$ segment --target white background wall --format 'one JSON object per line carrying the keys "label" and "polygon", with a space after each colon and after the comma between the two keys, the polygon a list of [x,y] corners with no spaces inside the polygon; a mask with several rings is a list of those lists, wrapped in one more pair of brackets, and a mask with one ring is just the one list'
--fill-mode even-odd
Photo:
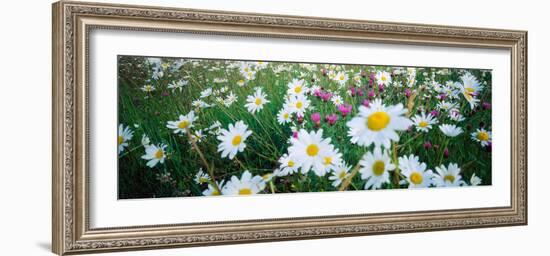
{"label": "white background wall", "polygon": [[[443,1],[398,0],[390,1],[355,1],[349,0],[327,1],[270,0],[190,1],[169,1],[119,0],[115,2],[189,7],[194,8],[362,19],[529,30],[529,57],[529,226],[360,237],[208,247],[125,253],[119,255],[291,255],[389,254],[406,253],[410,255],[462,255],[466,253],[487,254],[514,254],[521,255],[530,250],[532,255],[547,254],[546,245],[550,223],[550,171],[547,164],[549,135],[547,130],[550,90],[549,67],[548,60],[550,56],[549,7],[542,1],[481,1],[477,0]],[[0,203],[0,255],[50,255],[50,241],[51,119],[51,58],[51,21],[50,0],[20,1],[3,2],[0,20]]]}

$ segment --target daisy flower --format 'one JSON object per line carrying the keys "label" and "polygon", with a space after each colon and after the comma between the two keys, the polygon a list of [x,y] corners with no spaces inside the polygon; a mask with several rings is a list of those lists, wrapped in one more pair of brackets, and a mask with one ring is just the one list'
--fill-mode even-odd
{"label": "daisy flower", "polygon": [[164,69],[168,69],[170,67],[170,63],[166,62],[165,62],[161,64],[161,67]]}
{"label": "daisy flower", "polygon": [[328,77],[329,79],[334,80],[336,79],[336,72],[332,69],[328,71]]}
{"label": "daisy flower", "polygon": [[290,95],[300,95],[308,92],[308,88],[305,86],[304,85],[304,79],[299,79],[301,80],[295,79],[294,79],[290,82],[289,82],[287,86],[288,86],[287,94]]}
{"label": "daisy flower", "polygon": [[471,109],[472,109],[476,106],[479,101],[480,100],[476,98],[477,96],[483,88],[483,87],[475,76],[474,76],[470,73],[468,72],[461,77],[462,83],[458,83],[457,86],[460,90],[464,97],[468,102],[470,105]]}
{"label": "daisy flower", "polygon": [[128,146],[128,141],[132,139],[133,135],[133,131],[130,130],[128,126],[126,127],[123,126],[123,124],[120,124],[118,128],[117,144],[118,146],[118,153],[119,155],[122,151],[123,153],[124,148]]}
{"label": "daisy flower", "polygon": [[270,102],[266,99],[267,95],[262,92],[261,88],[258,88],[254,94],[247,97],[247,104],[245,104],[245,107],[247,107],[248,111],[252,113],[253,114],[260,111],[262,109],[263,109],[264,104]]}
{"label": "daisy flower", "polygon": [[288,154],[284,154],[278,161],[280,164],[280,170],[278,174],[280,176],[284,176],[295,173],[298,171],[299,166],[296,161],[297,160],[292,159]]}
{"label": "daisy flower", "polygon": [[464,116],[462,115],[458,109],[451,109],[449,112],[449,118],[454,121],[456,122],[460,122],[465,120]]}
{"label": "daisy flower", "polygon": [[317,173],[321,173],[326,172],[325,159],[333,149],[333,147],[330,143],[330,138],[323,139],[322,134],[324,130],[320,129],[316,132],[312,131],[308,133],[306,130],[302,129],[298,132],[297,138],[291,137],[291,146],[287,149],[291,158],[296,160],[296,164],[300,166],[302,173],[307,173],[311,168]]}
{"label": "daisy flower", "polygon": [[406,177],[406,181],[401,183],[407,183],[410,185],[407,187],[412,188],[428,187],[432,184],[433,172],[430,170],[426,170],[426,164],[419,162],[418,156],[411,155],[407,156],[399,157],[399,168],[402,174]]}
{"label": "daisy flower", "polygon": [[317,93],[317,92],[322,90],[322,88],[318,85],[312,85],[310,89],[309,90],[310,92]]}
{"label": "daisy flower", "polygon": [[415,115],[412,119],[417,131],[423,132],[427,132],[431,129],[433,125],[437,124],[437,119],[431,114],[425,115],[427,114],[423,112],[419,115]]}
{"label": "daisy flower", "polygon": [[250,71],[251,72],[243,73],[243,77],[244,76],[246,80],[251,80],[255,79],[255,76],[256,72]]}
{"label": "daisy flower", "polygon": [[473,173],[470,179],[470,185],[473,186],[477,186],[481,184],[482,182],[481,178],[478,177],[474,174],[476,173]]}
{"label": "daisy flower", "polygon": [[156,67],[161,67],[162,63],[162,62],[161,58],[160,58],[150,57],[152,58],[147,58],[147,61],[151,66]]}
{"label": "daisy flower", "polygon": [[343,104],[344,103],[342,97],[339,95],[334,95],[331,99],[331,100],[335,106],[339,106]]}
{"label": "daisy flower", "polygon": [[162,70],[158,69],[154,69],[151,77],[156,80],[158,80],[164,76],[164,72]]}
{"label": "daisy flower", "polygon": [[220,96],[219,96],[215,98],[215,101],[220,104],[224,104],[224,99]]}
{"label": "daisy flower", "polygon": [[207,103],[200,99],[196,100],[192,102],[192,106],[196,108],[206,108],[211,107],[211,105]]}
{"label": "daisy flower", "polygon": [[167,88],[174,90],[178,89],[181,92],[184,86],[188,84],[188,81],[184,80],[179,80],[179,81],[172,83],[168,84]]}
{"label": "daisy flower", "polygon": [[237,96],[232,92],[230,92],[229,95],[228,94],[225,100],[224,98],[223,104],[227,107],[229,107],[238,100],[238,96]]}
{"label": "daisy flower", "polygon": [[335,168],[332,174],[334,174],[328,178],[332,181],[332,186],[337,188],[343,181],[349,177],[349,172],[351,168],[351,167],[342,162],[337,168]]}
{"label": "daisy flower", "polygon": [[291,112],[286,108],[284,108],[280,110],[277,115],[277,119],[278,123],[282,125],[283,124],[289,123],[291,120]]}
{"label": "daisy flower", "polygon": [[416,81],[416,69],[414,68],[407,68],[407,87],[413,87],[415,85]]}
{"label": "daisy flower", "polygon": [[204,130],[207,130],[209,134],[215,135],[219,135],[221,131],[221,126],[222,126],[220,122],[219,121],[215,121],[214,123]]}
{"label": "daisy flower", "polygon": [[[208,186],[208,188],[201,193],[205,196],[217,196],[221,195],[221,193],[216,187],[209,183]],[[224,183],[224,181],[219,182],[221,183],[217,183],[218,185],[218,187],[222,188]]]}
{"label": "daisy flower", "polygon": [[272,181],[273,178],[276,177],[275,172],[271,172],[273,173],[267,173],[261,176],[263,182],[266,183]]}
{"label": "daisy flower", "polygon": [[322,170],[315,168],[314,171],[317,176],[322,177],[326,175],[326,173],[336,169],[341,163],[342,159],[341,158],[342,154],[338,152],[338,150],[331,146],[331,148],[323,152],[322,157],[323,160],[322,163],[324,167]]}
{"label": "daisy flower", "polygon": [[142,135],[141,143],[144,147],[150,145],[150,138],[145,134]]}
{"label": "daisy flower", "polygon": [[338,82],[341,86],[345,84],[348,80],[349,79],[348,75],[344,72],[341,71],[337,73],[333,79],[334,80]]}
{"label": "daisy flower", "polygon": [[460,169],[457,164],[453,163],[449,163],[448,167],[441,165],[435,168],[436,172],[433,177],[433,181],[435,186],[440,187],[453,187],[460,186],[465,184],[460,174]]}
{"label": "daisy flower", "polygon": [[360,73],[356,74],[355,74],[353,78],[353,79],[356,84],[360,84],[362,77]]}
{"label": "daisy flower", "polygon": [[242,62],[241,66],[240,67],[240,72],[243,74],[247,74],[253,71],[251,66],[247,63],[246,62]]}
{"label": "daisy flower", "polygon": [[269,62],[262,61],[258,61],[254,63],[254,64],[258,70],[266,68],[269,63]]}
{"label": "daisy flower", "polygon": [[443,124],[439,126],[439,128],[443,134],[444,134],[449,137],[455,137],[462,133],[463,132],[462,128],[455,126],[457,125],[449,124]]}
{"label": "daisy flower", "polygon": [[203,136],[202,130],[196,130],[192,132],[191,140],[190,143],[198,143],[202,142],[202,140],[205,136],[204,134]]}
{"label": "daisy flower", "polygon": [[166,149],[167,145],[165,144],[159,144],[157,145],[149,145],[145,146],[145,154],[141,158],[146,160],[150,160],[145,164],[149,167],[152,168],[158,164],[156,163],[160,163],[163,164],[166,157],[165,147]]}
{"label": "daisy flower", "polygon": [[392,163],[387,150],[383,150],[379,147],[375,147],[373,152],[367,152],[362,158],[359,163],[361,167],[359,170],[362,179],[367,181],[365,185],[365,189],[377,189],[381,188],[382,184],[390,182],[390,178],[389,171],[393,171],[396,166]]}
{"label": "daisy flower", "polygon": [[390,73],[389,73],[385,71],[378,71],[375,76],[377,83],[378,84],[380,85],[381,84],[385,86],[387,86],[391,84],[392,80]]}
{"label": "daisy flower", "polygon": [[233,175],[230,180],[226,182],[225,186],[223,186],[222,191],[222,195],[247,195],[256,194],[260,192],[265,188],[265,184],[262,179],[262,177],[257,175],[253,177],[251,173],[247,170],[242,174],[240,179]]}
{"label": "daisy flower", "polygon": [[201,184],[206,183],[210,180],[210,176],[202,170],[202,168],[201,167],[195,176],[194,180],[197,184]]}
{"label": "daisy flower", "polygon": [[404,116],[407,111],[401,103],[391,106],[385,106],[380,99],[375,99],[368,107],[360,106],[358,115],[345,124],[350,128],[348,134],[352,143],[367,147],[373,144],[378,147],[382,145],[386,148],[390,147],[391,141],[399,141],[399,136],[396,131],[402,131],[407,130],[412,123],[409,119]]}
{"label": "daisy flower", "polygon": [[309,107],[310,103],[306,96],[302,94],[303,95],[294,95],[289,97],[287,101],[286,108],[292,112],[290,113],[295,113],[299,115],[304,116],[305,110]]}
{"label": "daisy flower", "polygon": [[480,143],[482,147],[488,146],[488,145],[492,143],[492,132],[490,131],[488,131],[482,128],[481,128],[479,129],[478,129],[474,132],[471,135],[472,140],[473,140]]}
{"label": "daisy flower", "polygon": [[213,91],[211,87],[206,89],[202,91],[201,91],[200,96],[201,100],[203,98],[206,98],[210,96],[211,94],[212,96]]}
{"label": "daisy flower", "polygon": [[442,101],[437,104],[437,108],[440,110],[442,110],[446,111],[452,109],[457,108],[458,105],[455,103],[443,101]]}
{"label": "daisy flower", "polygon": [[218,152],[222,152],[221,153],[222,158],[229,157],[229,159],[233,159],[238,152],[243,152],[247,145],[243,142],[252,134],[252,131],[248,130],[248,126],[243,123],[243,121],[239,121],[234,124],[229,124],[228,130],[225,129],[221,129],[220,134],[217,138],[221,142],[218,146]]}
{"label": "daisy flower", "polygon": [[213,81],[215,83],[223,83],[227,82],[227,79],[225,78],[214,78]]}
{"label": "daisy flower", "polygon": [[245,79],[241,79],[237,81],[237,85],[241,87],[245,85],[246,84],[244,80]]}
{"label": "daisy flower", "polygon": [[193,123],[197,118],[195,115],[194,111],[190,111],[187,115],[181,115],[179,116],[179,120],[173,121],[168,121],[166,127],[174,130],[174,133],[186,133],[187,129],[188,129],[194,126]]}
{"label": "daisy flower", "polygon": [[150,93],[156,90],[156,89],[153,85],[149,84],[144,85],[141,89],[141,90],[145,92]]}

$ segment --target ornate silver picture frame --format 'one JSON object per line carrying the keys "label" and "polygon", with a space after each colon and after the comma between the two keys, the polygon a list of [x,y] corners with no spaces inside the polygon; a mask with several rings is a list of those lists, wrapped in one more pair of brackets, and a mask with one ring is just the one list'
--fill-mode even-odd
{"label": "ornate silver picture frame", "polygon": [[[527,225],[527,31],[521,31],[352,20],[201,10],[59,1],[53,5],[53,111],[53,182],[52,250],[59,255],[92,252],[195,246],[351,236],[520,225]],[[91,200],[89,175],[90,171],[90,110],[89,39],[90,32],[95,30],[154,31],[161,37],[166,33],[188,33],[252,37],[375,43],[386,44],[456,47],[483,49],[501,49],[510,51],[510,100],[510,146],[509,159],[496,159],[510,163],[510,205],[478,208],[369,213],[362,214],[334,215],[189,223],[184,219],[177,223],[153,225],[94,228],[90,226]]]}

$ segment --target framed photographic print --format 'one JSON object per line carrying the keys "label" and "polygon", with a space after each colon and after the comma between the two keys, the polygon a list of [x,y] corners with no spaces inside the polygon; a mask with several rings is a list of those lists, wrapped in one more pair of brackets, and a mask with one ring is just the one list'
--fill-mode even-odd
{"label": "framed photographic print", "polygon": [[53,5],[53,252],[60,254],[223,244],[517,225],[527,225],[527,32],[519,31],[260,14],[60,1]]}

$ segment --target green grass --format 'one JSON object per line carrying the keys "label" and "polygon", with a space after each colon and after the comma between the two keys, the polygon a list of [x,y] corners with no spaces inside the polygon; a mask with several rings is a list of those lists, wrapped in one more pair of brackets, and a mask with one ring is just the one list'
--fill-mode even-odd
{"label": "green grass", "polygon": [[[277,114],[283,105],[288,82],[302,74],[307,85],[315,84],[334,91],[343,97],[345,103],[353,105],[352,113],[344,118],[340,115],[335,125],[331,126],[322,120],[321,127],[325,138],[330,137],[333,145],[341,152],[346,163],[354,167],[365,153],[372,150],[373,146],[367,148],[349,143],[346,122],[354,117],[362,101],[367,96],[352,96],[345,92],[354,84],[353,75],[364,69],[368,73],[383,70],[391,71],[392,67],[355,65],[340,65],[350,76],[347,85],[340,89],[337,83],[322,75],[320,69],[326,65],[319,65],[319,71],[309,71],[296,63],[286,63],[290,70],[276,74],[272,69],[274,63],[257,73],[255,79],[248,82],[246,86],[241,87],[236,84],[242,77],[238,69],[227,68],[229,61],[202,60],[197,67],[187,63],[177,70],[164,69],[164,76],[158,80],[151,79],[152,65],[143,57],[120,56],[119,60],[118,81],[118,115],[119,123],[129,127],[135,132],[128,146],[119,156],[119,198],[141,198],[201,195],[207,184],[198,185],[193,179],[199,168],[204,167],[196,151],[192,149],[187,135],[174,134],[165,124],[194,109],[198,117],[194,129],[205,129],[215,121],[221,122],[223,128],[239,120],[244,121],[254,133],[246,141],[246,151],[238,153],[236,159],[221,158],[217,148],[219,142],[214,135],[209,134],[197,144],[214,170],[217,180],[227,180],[233,175],[239,177],[243,170],[241,163],[253,174],[262,175],[273,172],[278,166],[277,160],[286,152],[289,145],[288,140],[291,135],[290,125],[280,125],[277,121]],[[445,137],[435,125],[428,133],[419,133],[414,130],[401,132],[397,152],[399,156],[415,154],[433,170],[436,166],[453,162],[460,166],[463,179],[468,180],[474,172],[482,180],[484,185],[491,185],[491,153],[472,140],[470,134],[483,124],[486,129],[491,130],[491,110],[470,111],[466,101],[460,95],[461,112],[467,119],[458,124],[466,131],[455,138]],[[273,182],[275,192],[280,193],[323,191],[336,191],[328,177],[317,177],[312,171],[307,174],[297,174],[278,178]],[[192,102],[198,99],[201,91],[210,87],[216,90],[224,86],[238,96],[238,101],[229,107],[216,102],[212,96],[207,101],[216,105],[203,109],[193,107]],[[143,134],[147,135],[153,144],[164,143],[168,145],[167,150],[168,156],[165,162],[150,169],[141,157],[145,151],[140,142]],[[309,119],[311,113],[320,111],[322,119],[328,114],[339,113],[333,103],[321,101],[318,97],[308,96],[315,110],[306,112],[303,128],[309,131],[317,129]],[[407,98],[404,94],[405,87],[388,86],[380,93],[376,85],[374,90],[386,105],[401,104],[407,107]],[[253,115],[244,107],[247,96],[253,94],[255,87],[261,87],[266,94],[269,101],[260,112]],[[415,99],[411,117],[422,107],[429,110],[435,109],[438,101],[435,97],[424,100],[424,95],[433,95],[430,89],[422,90],[417,87],[418,95]],[[491,74],[482,70],[468,70],[486,85],[479,98],[483,102],[491,102]],[[460,81],[459,69],[450,69],[449,75],[437,75],[436,80],[443,85],[447,80]],[[417,86],[423,84],[431,74],[439,69],[426,68],[417,73]],[[182,78],[189,81],[182,91],[167,89],[168,84]],[[356,174],[347,190],[363,189],[365,182]],[[147,83],[154,85],[157,89],[151,93],[145,93],[140,88]],[[160,182],[156,176],[170,172],[171,182]],[[440,147],[427,150],[423,147],[426,140]],[[443,116],[438,118],[439,123],[456,123]],[[382,188],[407,187],[390,182]],[[450,153],[448,158],[443,158],[443,149],[446,145]],[[177,59],[163,58],[163,63],[173,64]],[[367,85],[370,79],[366,76],[361,78],[361,85]],[[227,79],[227,82],[219,83],[212,82],[216,78]],[[404,76],[395,76],[394,80],[407,81]],[[210,70],[213,66],[219,70]],[[315,74],[317,80],[312,82]]]}

